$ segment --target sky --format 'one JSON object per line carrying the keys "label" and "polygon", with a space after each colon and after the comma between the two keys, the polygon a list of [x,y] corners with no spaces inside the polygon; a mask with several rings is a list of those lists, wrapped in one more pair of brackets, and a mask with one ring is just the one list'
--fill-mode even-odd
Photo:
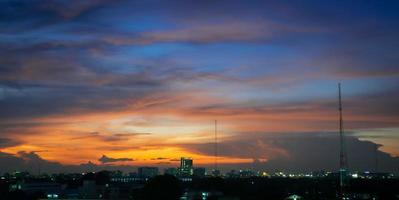
{"label": "sky", "polygon": [[273,170],[307,171],[320,169],[335,170],[339,167],[338,112],[338,83],[342,83],[343,112],[349,167],[354,170],[398,171],[399,161],[399,5],[397,1],[369,1],[365,0],[343,1],[209,1],[154,1],[90,0],[86,1],[42,0],[4,1],[0,5],[0,172],[19,170],[40,171],[77,171],[103,169],[132,169],[138,166],[177,167],[180,157],[193,157],[195,166],[213,167],[214,161],[214,121],[218,120],[218,163],[221,168],[249,168]]}

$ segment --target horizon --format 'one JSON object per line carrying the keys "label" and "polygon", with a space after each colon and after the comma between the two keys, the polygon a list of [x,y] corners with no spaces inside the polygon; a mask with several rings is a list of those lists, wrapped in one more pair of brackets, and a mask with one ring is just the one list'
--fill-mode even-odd
{"label": "horizon", "polygon": [[338,83],[342,83],[343,122],[349,170],[360,171],[399,172],[399,33],[399,1],[354,1],[348,2],[294,1],[127,1],[97,0],[80,2],[35,0],[31,1],[0,1],[0,172],[15,171],[69,172],[73,170],[98,169],[124,169],[151,166],[163,168],[179,166],[180,157],[192,157],[196,166],[214,166],[215,159],[214,138],[214,120],[218,122],[217,164],[224,171],[234,168],[249,168],[257,170],[295,171],[299,172],[320,170],[337,171],[339,167],[339,140]]}

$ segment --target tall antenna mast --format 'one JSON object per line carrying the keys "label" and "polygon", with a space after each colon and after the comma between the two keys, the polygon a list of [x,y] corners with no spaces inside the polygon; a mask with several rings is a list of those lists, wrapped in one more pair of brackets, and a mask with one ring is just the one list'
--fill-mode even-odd
{"label": "tall antenna mast", "polygon": [[339,124],[340,144],[340,168],[339,172],[340,176],[340,192],[341,198],[344,194],[344,188],[346,187],[347,183],[347,159],[345,149],[344,133],[343,126],[342,109],[341,90],[341,84],[339,83],[338,82],[339,101]]}
{"label": "tall antenna mast", "polygon": [[215,146],[214,152],[215,150],[214,154],[215,152],[215,171],[216,171],[218,166],[216,165],[218,165],[217,161],[218,157],[218,151],[217,136],[217,120],[215,120],[214,129],[215,138],[213,139],[215,139],[215,143],[214,146],[215,144],[214,148]]}
{"label": "tall antenna mast", "polygon": [[376,144],[375,147],[375,173],[378,173],[378,169],[379,171],[378,166],[378,144]]}

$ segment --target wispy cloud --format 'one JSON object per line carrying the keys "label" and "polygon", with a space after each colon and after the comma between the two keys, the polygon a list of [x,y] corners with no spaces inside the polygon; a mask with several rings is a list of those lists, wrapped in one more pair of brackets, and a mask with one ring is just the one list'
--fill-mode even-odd
{"label": "wispy cloud", "polygon": [[112,158],[105,155],[103,155],[100,159],[99,157],[99,161],[102,163],[111,163],[118,162],[129,161],[133,161],[133,159],[129,158]]}

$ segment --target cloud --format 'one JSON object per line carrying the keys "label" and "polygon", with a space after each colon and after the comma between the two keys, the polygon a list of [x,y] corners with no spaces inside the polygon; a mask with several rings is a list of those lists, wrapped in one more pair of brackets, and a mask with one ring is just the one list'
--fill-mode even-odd
{"label": "cloud", "polygon": [[22,142],[20,141],[7,138],[0,138],[0,148],[5,148],[20,145],[18,144],[22,144]]}
{"label": "cloud", "polygon": [[99,159],[97,160],[104,164],[107,163],[119,162],[124,161],[133,161],[133,159],[129,158],[114,158],[108,157],[105,155],[104,155]]}
{"label": "cloud", "polygon": [[[101,111],[121,110],[128,107],[129,105],[127,101],[133,101],[144,97],[151,91],[157,90],[156,88],[147,90],[133,87],[105,87],[101,88],[97,87],[45,87],[26,87],[20,90],[9,88],[6,91],[6,96],[0,100],[1,102],[0,106],[3,111],[0,118],[21,118],[19,119],[41,116],[71,114],[95,112]],[[7,92],[10,91],[15,90],[16,95]],[[25,99],[31,99],[25,103]]]}
{"label": "cloud", "polygon": [[[194,118],[209,118],[209,116],[214,116],[228,124],[236,123],[235,130],[252,132],[257,131],[267,131],[271,132],[276,131],[292,131],[292,129],[305,131],[332,130],[336,128],[337,100],[329,98],[320,98],[304,100],[293,100],[282,102],[275,102],[266,98],[265,100],[255,101],[251,103],[243,102],[233,102],[227,101],[219,104],[210,102],[203,104],[196,104],[176,110],[177,114]],[[398,112],[396,104],[399,98],[397,88],[391,88],[384,90],[380,89],[379,92],[375,92],[353,95],[344,98],[346,128],[351,129],[360,129],[384,127],[397,127]],[[331,85],[331,91],[336,90],[336,85]],[[269,122],[266,125],[265,121]]]}
{"label": "cloud", "polygon": [[103,38],[104,41],[114,45],[146,45],[154,43],[170,43],[177,42],[197,44],[219,43],[232,42],[271,42],[276,36],[274,35],[282,34],[287,31],[294,32],[300,32],[305,31],[294,27],[286,27],[282,24],[278,24],[266,21],[256,22],[233,20],[229,21],[225,21],[217,23],[203,23],[198,21],[179,29],[174,30],[160,31],[144,32],[136,34],[126,34],[118,36],[107,36]]}
{"label": "cloud", "polygon": [[68,171],[72,170],[75,171],[74,167],[67,167],[63,165],[56,162],[47,161],[43,159],[34,152],[29,152],[21,151],[16,154],[11,154],[0,152],[0,157],[1,163],[8,163],[6,164],[0,164],[0,171],[4,172],[21,171],[29,171],[36,174],[42,172],[51,173],[64,171]]}
{"label": "cloud", "polygon": [[151,158],[151,160],[166,160],[170,158],[158,157],[156,158]]}
{"label": "cloud", "polygon": [[79,135],[80,136],[69,138],[72,140],[90,139],[94,139],[99,140],[105,142],[110,142],[125,141],[131,138],[139,136],[143,136],[152,135],[149,133],[126,133],[108,134],[104,134],[97,132],[88,132],[90,133],[82,132],[74,132],[75,135]]}
{"label": "cloud", "polygon": [[[86,163],[74,165],[66,165],[56,162],[49,161],[42,158],[34,152],[21,151],[16,154],[12,154],[6,153],[0,151],[0,169],[1,172],[26,171],[34,174],[43,173],[74,173],[89,172],[105,170],[110,170],[114,171],[119,170],[126,172],[132,172],[138,169],[134,166],[124,165],[116,165],[118,166],[110,165],[98,165],[91,162],[90,161]],[[2,164],[6,162],[8,164]]]}
{"label": "cloud", "polygon": [[0,21],[0,27],[7,26],[7,29],[3,28],[0,31],[5,33],[16,32],[23,33],[25,32],[62,24],[66,24],[71,21],[75,20],[79,21],[78,18],[96,11],[106,5],[116,1],[111,0],[94,0],[81,2],[77,2],[73,4],[67,1],[62,0],[58,1],[39,0],[27,1],[10,1],[6,0],[0,2],[0,18],[4,21]]}
{"label": "cloud", "polygon": [[73,4],[67,1],[49,1],[45,0],[47,1],[43,1],[44,3],[40,5],[40,8],[44,10],[49,10],[54,11],[61,16],[68,19],[68,18],[72,18],[77,17],[91,11],[111,3],[115,2],[115,0],[93,0],[89,1],[77,2]]}
{"label": "cloud", "polygon": [[[218,153],[220,157],[243,158],[248,158],[257,161],[249,166],[245,164],[221,164],[222,168],[240,167],[255,167],[259,169],[271,171],[279,170],[290,171],[307,171],[324,169],[333,171],[338,169],[339,153],[339,139],[336,133],[281,133],[275,134],[243,133],[220,141],[218,145]],[[94,171],[104,169],[120,169],[133,171],[136,167],[121,165],[98,165],[90,162],[86,164],[76,165],[66,165],[42,159],[37,153],[33,152],[20,151],[16,154],[12,154],[0,152],[0,163],[7,163],[7,165],[1,164],[0,171],[26,170],[36,173],[41,170],[43,172],[75,172]],[[375,160],[378,159],[378,171],[390,171],[397,172],[398,158],[376,149],[382,147],[382,145],[367,141],[362,141],[352,136],[347,136],[345,140],[346,142],[349,167],[352,170],[367,170],[371,171],[375,170],[376,166]],[[212,156],[214,153],[214,143],[202,143],[198,144],[192,143],[190,144],[183,144],[179,146],[191,152]],[[111,158],[104,155],[98,160],[104,164],[115,162],[131,161],[134,159],[128,158]],[[160,161],[164,164],[162,160],[168,160],[165,158],[153,158]],[[179,159],[170,159],[170,161],[179,161]]]}
{"label": "cloud", "polygon": [[130,137],[147,135],[151,135],[151,133],[141,132],[137,132],[132,133],[121,133],[113,134],[113,136],[118,137],[122,137],[126,138]]}
{"label": "cloud", "polygon": [[[335,171],[339,168],[339,138],[337,133],[325,133],[321,134],[313,133],[280,133],[278,134],[242,134],[224,141],[218,142],[218,155],[222,157],[241,158],[251,158],[257,161],[263,160],[259,162],[255,162],[256,168],[273,171],[284,170],[289,171],[304,172],[321,169]],[[381,145],[366,141],[362,141],[355,137],[348,136],[345,140],[346,144],[346,150],[348,157],[349,169],[362,171],[365,170],[374,171],[376,166],[375,161],[378,158],[378,170],[387,172],[391,171],[398,172],[396,167],[399,163],[399,159],[379,150],[375,150]],[[187,150],[212,156],[214,153],[214,143],[203,143],[201,144],[188,144],[182,145]]]}

